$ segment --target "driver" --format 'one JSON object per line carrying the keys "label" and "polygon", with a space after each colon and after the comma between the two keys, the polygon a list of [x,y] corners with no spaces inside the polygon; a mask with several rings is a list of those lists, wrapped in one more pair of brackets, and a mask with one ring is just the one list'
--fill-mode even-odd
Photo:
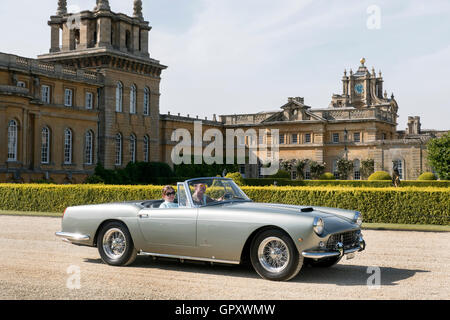
{"label": "driver", "polygon": [[224,200],[221,198],[216,200],[206,195],[205,196],[206,187],[207,189],[206,184],[200,183],[194,185],[194,193],[192,194],[192,198],[194,205],[204,205],[208,204],[212,202]]}

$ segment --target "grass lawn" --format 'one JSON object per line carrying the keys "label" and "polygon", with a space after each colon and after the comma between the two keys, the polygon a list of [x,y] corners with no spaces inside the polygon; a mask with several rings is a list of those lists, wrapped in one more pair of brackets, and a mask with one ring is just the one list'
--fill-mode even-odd
{"label": "grass lawn", "polygon": [[[421,231],[444,232],[450,232],[450,226],[432,225],[425,225],[403,224],[377,223],[363,223],[362,228],[364,230],[390,230],[413,231]],[[32,212],[16,211],[0,210],[0,215],[30,216],[51,217],[62,217],[62,213],[40,212]]]}

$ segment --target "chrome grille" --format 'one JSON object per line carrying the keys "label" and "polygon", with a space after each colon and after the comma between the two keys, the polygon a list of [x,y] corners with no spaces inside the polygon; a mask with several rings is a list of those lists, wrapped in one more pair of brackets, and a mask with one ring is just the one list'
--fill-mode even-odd
{"label": "chrome grille", "polygon": [[344,250],[345,249],[353,248],[358,246],[358,239],[359,231],[357,230],[355,231],[351,231],[342,233],[334,234],[331,235],[328,240],[326,246],[328,250],[334,250],[336,249],[336,245],[338,242],[342,242],[344,246]]}

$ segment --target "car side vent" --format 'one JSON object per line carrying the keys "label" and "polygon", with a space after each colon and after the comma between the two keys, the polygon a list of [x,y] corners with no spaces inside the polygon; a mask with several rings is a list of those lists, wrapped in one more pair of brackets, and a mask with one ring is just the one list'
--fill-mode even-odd
{"label": "car side vent", "polygon": [[308,208],[303,208],[302,207],[301,212],[311,212],[315,210],[311,207],[306,207]]}

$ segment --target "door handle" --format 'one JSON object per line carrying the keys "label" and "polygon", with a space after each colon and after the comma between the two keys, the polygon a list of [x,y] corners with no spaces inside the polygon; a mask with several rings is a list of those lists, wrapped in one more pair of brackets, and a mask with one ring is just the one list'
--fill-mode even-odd
{"label": "door handle", "polygon": [[150,216],[147,214],[139,214],[139,217],[142,218],[147,218]]}

